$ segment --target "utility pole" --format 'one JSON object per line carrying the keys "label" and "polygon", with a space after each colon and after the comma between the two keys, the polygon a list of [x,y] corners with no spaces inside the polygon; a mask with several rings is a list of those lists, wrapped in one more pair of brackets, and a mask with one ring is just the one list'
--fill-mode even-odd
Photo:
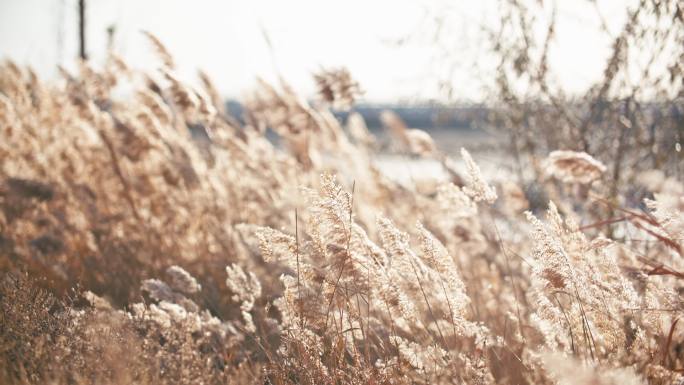
{"label": "utility pole", "polygon": [[87,60],[85,33],[86,20],[85,19],[85,0],[79,0],[78,7],[79,5],[79,38],[80,46],[79,55],[82,60]]}

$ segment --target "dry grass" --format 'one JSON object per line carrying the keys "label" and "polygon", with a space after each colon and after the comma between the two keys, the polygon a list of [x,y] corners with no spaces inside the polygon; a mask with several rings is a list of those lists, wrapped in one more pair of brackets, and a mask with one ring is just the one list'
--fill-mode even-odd
{"label": "dry grass", "polygon": [[[455,179],[429,191],[390,182],[374,165],[373,138],[356,115],[345,129],[326,108],[308,104],[286,85],[260,84],[249,101],[244,127],[226,113],[208,76],[201,75],[205,90],[195,89],[174,75],[171,56],[158,40],[152,39],[164,62],[160,73],[139,73],[114,56],[101,70],[82,62],[81,71],[54,83],[44,84],[29,70],[5,62],[0,69],[0,262],[3,272],[0,290],[0,375],[3,383],[238,383],[281,384],[384,383],[551,384],[558,383],[667,384],[682,380],[684,331],[677,324],[681,311],[684,191],[681,182],[663,175],[643,175],[644,188],[654,195],[644,212],[622,205],[603,178],[601,162],[585,154],[551,158],[565,182],[538,181],[553,200],[543,221],[539,212],[523,214],[528,205],[520,186],[509,180],[490,186],[468,151],[462,151],[465,174],[457,175],[453,160],[437,152],[426,133],[407,135],[408,151],[440,160]],[[344,106],[352,102],[347,85],[334,85],[334,76],[318,76],[330,104],[341,94]],[[263,136],[266,129],[276,131],[285,147],[276,147]],[[587,223],[607,207],[621,216]],[[411,148],[412,135],[431,146]]]}

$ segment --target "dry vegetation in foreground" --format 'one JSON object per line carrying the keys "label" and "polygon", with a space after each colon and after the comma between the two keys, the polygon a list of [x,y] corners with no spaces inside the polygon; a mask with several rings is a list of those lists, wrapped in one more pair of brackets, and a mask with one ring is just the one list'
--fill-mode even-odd
{"label": "dry vegetation in foreground", "polygon": [[[63,72],[62,81],[45,85],[31,71],[6,62],[0,72],[0,383],[111,383],[400,384],[404,383],[523,384],[667,384],[681,382],[684,369],[684,328],[678,323],[682,308],[684,190],[680,182],[655,169],[635,177],[650,197],[643,210],[624,205],[604,180],[605,165],[585,153],[562,151],[551,153],[545,166],[550,172],[536,181],[553,202],[530,212],[523,189],[511,180],[490,185],[465,149],[460,163],[438,152],[426,132],[393,127],[400,143],[417,156],[437,158],[453,176],[453,183],[399,185],[385,178],[374,165],[373,137],[356,114],[344,128],[324,105],[311,106],[285,84],[276,87],[262,82],[248,101],[245,126],[227,115],[211,81],[202,74],[203,89],[194,89],[175,76],[172,56],[155,40],[163,65],[160,73],[140,73],[113,55],[101,70],[82,62],[79,74]],[[329,102],[349,104],[358,88],[347,75],[330,72],[316,78]],[[276,147],[263,136],[267,126],[277,133],[284,146]]]}

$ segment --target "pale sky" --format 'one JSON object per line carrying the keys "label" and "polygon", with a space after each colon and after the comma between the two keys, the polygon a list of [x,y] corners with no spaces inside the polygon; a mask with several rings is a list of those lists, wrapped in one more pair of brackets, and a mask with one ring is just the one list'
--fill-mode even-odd
{"label": "pale sky", "polygon": [[[458,63],[452,77],[458,99],[482,99],[478,78],[489,78],[493,64],[481,59],[483,47],[480,26],[492,23],[496,0],[344,0],[223,0],[88,0],[88,49],[93,61],[101,61],[106,51],[106,28],[111,25],[116,26],[115,46],[120,55],[133,67],[154,68],[156,60],[148,42],[138,31],[149,30],[160,38],[174,55],[181,75],[188,80],[192,80],[198,67],[208,72],[225,96],[238,98],[252,87],[257,76],[274,81],[278,72],[296,89],[308,97],[315,91],[311,74],[321,67],[347,66],[366,92],[365,100],[378,102],[413,101],[440,97],[435,78],[449,69],[445,62],[436,59],[439,52],[450,51],[450,62]],[[0,58],[10,58],[21,64],[32,65],[42,77],[55,76],[57,64],[72,65],[77,51],[77,0],[0,0]],[[551,62],[560,83],[571,91],[580,90],[593,80],[600,78],[610,41],[599,34],[599,21],[589,0],[560,0],[558,4],[557,44],[563,49],[552,51]],[[617,32],[624,21],[624,10],[631,0],[599,0],[600,9],[613,31]],[[433,16],[447,7],[451,9],[441,50],[433,43],[428,33],[434,29]],[[414,38],[401,46],[390,43],[407,36]],[[272,39],[273,51],[269,50],[262,30]]]}

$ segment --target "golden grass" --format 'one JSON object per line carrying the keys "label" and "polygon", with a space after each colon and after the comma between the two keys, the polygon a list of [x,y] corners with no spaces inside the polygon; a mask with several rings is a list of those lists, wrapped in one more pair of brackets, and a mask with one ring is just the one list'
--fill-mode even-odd
{"label": "golden grass", "polygon": [[[665,384],[681,381],[683,332],[676,326],[681,309],[683,187],[680,182],[664,176],[650,191],[656,194],[645,212],[623,206],[602,182],[602,164],[587,154],[554,153],[549,157],[563,183],[549,179],[537,181],[552,199],[544,221],[539,212],[522,213],[528,206],[523,189],[511,180],[490,185],[467,150],[462,153],[466,173],[458,175],[453,160],[437,151],[427,133],[397,132],[410,152],[439,160],[454,179],[428,191],[391,182],[374,166],[374,139],[357,114],[345,129],[325,106],[309,105],[285,84],[278,87],[262,82],[248,101],[244,127],[227,115],[208,76],[201,74],[204,90],[195,89],[174,75],[171,55],[156,38],[151,37],[164,62],[161,73],[140,73],[114,57],[100,70],[82,62],[80,72],[46,85],[30,71],[8,62],[0,67],[0,265],[3,271],[0,300],[0,375],[3,383],[210,383],[331,384],[335,383],[600,384]],[[351,89],[357,86],[349,77],[326,72],[318,76],[327,103],[352,104]],[[276,132],[284,146],[276,147],[264,137],[267,128]],[[600,217],[607,212],[622,213],[619,218]],[[114,97],[121,88],[130,90],[126,97]]]}

